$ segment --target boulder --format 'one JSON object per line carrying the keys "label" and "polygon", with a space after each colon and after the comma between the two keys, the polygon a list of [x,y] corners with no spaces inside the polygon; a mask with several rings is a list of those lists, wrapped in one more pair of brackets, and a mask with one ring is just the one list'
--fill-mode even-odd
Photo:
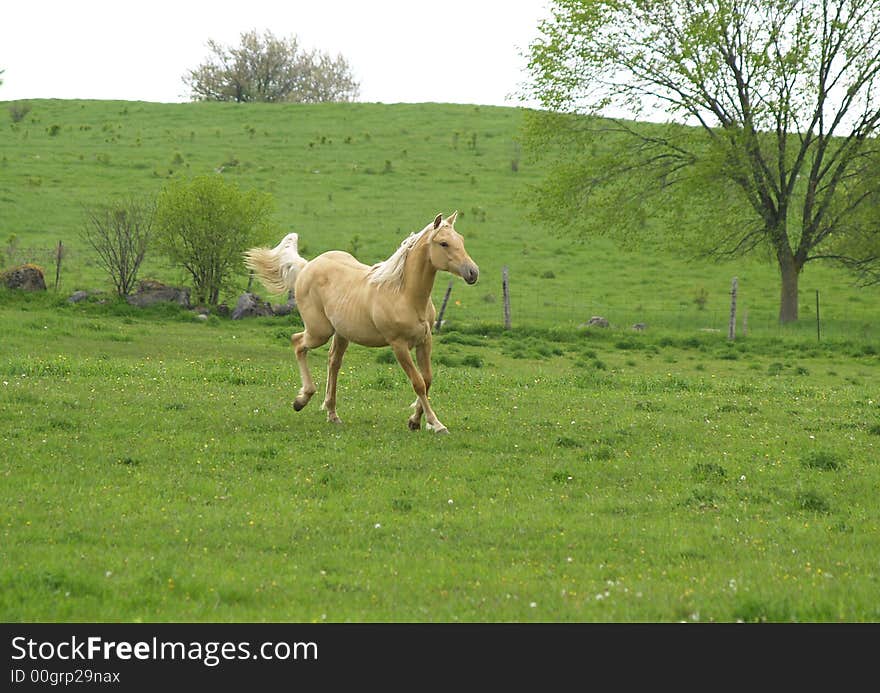
{"label": "boulder", "polygon": [[107,303],[107,292],[100,290],[77,290],[67,298],[67,303],[79,303],[90,299],[99,304],[103,304]]}
{"label": "boulder", "polygon": [[84,290],[78,290],[71,295],[67,300],[67,302],[72,303],[78,303],[87,299],[89,295],[89,292]]}
{"label": "boulder", "polygon": [[252,293],[248,292],[241,295],[238,300],[235,309],[232,311],[231,318],[236,320],[248,317],[270,317],[274,315],[272,307],[268,302],[264,301]]}
{"label": "boulder", "polygon": [[161,302],[173,302],[185,308],[190,308],[190,293],[188,288],[172,287],[153,280],[143,280],[138,283],[138,289],[135,293],[126,297],[127,303],[140,307],[146,307]]}
{"label": "boulder", "polygon": [[287,302],[283,304],[272,305],[273,312],[277,316],[287,316],[297,309],[296,299],[291,295]]}
{"label": "boulder", "polygon": [[3,273],[0,277],[3,283],[7,288],[24,290],[29,291],[45,291],[47,288],[42,270],[38,266],[31,264],[25,264],[11,269]]}
{"label": "boulder", "polygon": [[601,327],[606,328],[610,326],[609,322],[606,318],[599,316],[592,316],[586,324],[586,326],[590,326]]}

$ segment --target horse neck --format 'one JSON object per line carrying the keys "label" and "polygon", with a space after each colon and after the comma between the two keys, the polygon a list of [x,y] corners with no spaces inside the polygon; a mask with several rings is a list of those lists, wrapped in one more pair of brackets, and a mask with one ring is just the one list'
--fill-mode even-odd
{"label": "horse neck", "polygon": [[437,270],[430,262],[429,253],[429,244],[424,236],[416,244],[410,252],[405,263],[404,270],[403,293],[414,303],[426,302],[430,297],[433,287]]}

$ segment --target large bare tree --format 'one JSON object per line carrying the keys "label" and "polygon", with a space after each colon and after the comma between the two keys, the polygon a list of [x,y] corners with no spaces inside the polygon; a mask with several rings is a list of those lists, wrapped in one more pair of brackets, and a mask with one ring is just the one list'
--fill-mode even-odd
{"label": "large bare tree", "polygon": [[[876,135],[880,114],[880,0],[553,0],[551,17],[540,24],[541,36],[530,46],[530,94],[546,109],[538,114],[532,136],[546,146],[548,139],[571,143],[575,132],[593,143],[578,151],[569,148],[545,190],[543,208],[553,214],[589,214],[604,201],[620,203],[606,192],[625,175],[627,186],[640,196],[684,182],[698,195],[711,194],[728,213],[724,219],[703,220],[701,249],[718,255],[746,253],[764,247],[778,263],[781,281],[779,320],[786,323],[798,318],[798,280],[805,263],[819,259],[839,261],[868,281],[878,273],[880,156]],[[598,131],[603,131],[604,147],[616,147],[615,156],[589,156],[597,151]],[[631,120],[661,115],[667,123],[649,126]],[[668,233],[677,233],[674,216],[667,208]]]}
{"label": "large bare tree", "polygon": [[306,103],[352,101],[358,97],[359,86],[346,59],[340,55],[335,58],[328,54],[301,48],[296,37],[279,38],[267,30],[262,36],[255,31],[241,33],[239,47],[225,46],[213,40],[207,41],[211,54],[204,63],[184,75],[183,81],[190,89],[193,100],[233,101],[296,102]]}

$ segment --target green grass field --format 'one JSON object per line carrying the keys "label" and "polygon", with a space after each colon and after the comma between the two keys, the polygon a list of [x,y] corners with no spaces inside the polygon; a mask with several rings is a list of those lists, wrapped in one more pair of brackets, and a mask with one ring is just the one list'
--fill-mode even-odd
{"label": "green grass field", "polygon": [[[5,621],[413,622],[877,621],[880,554],[877,489],[880,484],[880,351],[876,326],[878,289],[854,289],[847,276],[828,268],[809,269],[802,282],[802,322],[784,330],[773,324],[778,292],[774,268],[756,260],[718,267],[656,252],[623,253],[608,243],[577,243],[550,236],[528,220],[528,185],[540,178],[517,149],[518,110],[436,105],[242,106],[40,101],[23,122],[0,128],[0,240],[15,233],[19,258],[43,263],[59,239],[68,246],[60,290],[35,296],[0,290],[0,618]],[[483,273],[477,286],[455,282],[446,327],[435,339],[432,402],[451,436],[407,431],[411,388],[387,349],[350,348],[339,381],[340,428],[326,423],[317,398],[299,414],[290,405],[300,384],[289,342],[297,317],[200,321],[177,307],[141,310],[113,301],[65,302],[75,288],[106,288],[106,280],[77,239],[80,206],[131,192],[156,193],[167,176],[202,173],[224,165],[223,174],[276,195],[278,232],[299,231],[308,257],[331,248],[356,249],[365,262],[381,260],[438,212],[462,211],[458,226]],[[725,339],[730,277],[739,277],[741,310],[748,310],[748,335]],[[511,270],[514,329],[501,329],[500,271]],[[151,258],[143,276],[183,282],[179,271]],[[810,312],[816,289],[822,298],[823,336],[818,341]],[[309,356],[319,388],[323,386],[327,347]],[[578,329],[593,313],[610,318],[610,329]],[[703,311],[692,300],[702,287],[709,296]]]}

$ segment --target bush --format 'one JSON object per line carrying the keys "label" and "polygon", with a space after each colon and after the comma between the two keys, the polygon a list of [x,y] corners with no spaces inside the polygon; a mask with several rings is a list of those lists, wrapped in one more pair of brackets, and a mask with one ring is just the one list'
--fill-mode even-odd
{"label": "bush", "polygon": [[817,469],[825,471],[833,471],[839,469],[842,464],[840,455],[831,451],[819,450],[809,453],[803,460],[803,466],[808,468]]}
{"label": "bush", "polygon": [[463,365],[475,368],[481,368],[483,365],[483,361],[478,355],[474,354],[468,354],[462,358],[461,363]]}
{"label": "bush", "polygon": [[273,204],[271,195],[254,191],[242,192],[235,183],[228,183],[219,175],[207,175],[187,180],[172,181],[160,194],[157,202],[155,239],[157,250],[190,273],[193,283],[193,292],[196,303],[216,305],[221,291],[229,283],[230,273],[243,268],[242,257],[244,251],[268,238],[269,227],[268,220]]}
{"label": "bush", "polygon": [[795,499],[798,507],[802,510],[818,513],[829,513],[831,510],[830,505],[824,497],[816,491],[811,489],[802,492],[798,492]]}
{"label": "bush", "polygon": [[376,362],[382,364],[390,364],[397,363],[397,360],[392,350],[388,349],[382,349],[376,356]]}
{"label": "bush", "polygon": [[154,203],[135,200],[127,200],[99,206],[85,208],[85,221],[80,235],[82,240],[97,253],[100,265],[107,271],[118,295],[125,296],[129,294],[134,285],[151,236],[155,211]]}
{"label": "bush", "polygon": [[30,112],[31,108],[30,104],[23,102],[18,102],[10,104],[9,111],[10,117],[13,123],[17,123],[23,120],[28,113]]}

